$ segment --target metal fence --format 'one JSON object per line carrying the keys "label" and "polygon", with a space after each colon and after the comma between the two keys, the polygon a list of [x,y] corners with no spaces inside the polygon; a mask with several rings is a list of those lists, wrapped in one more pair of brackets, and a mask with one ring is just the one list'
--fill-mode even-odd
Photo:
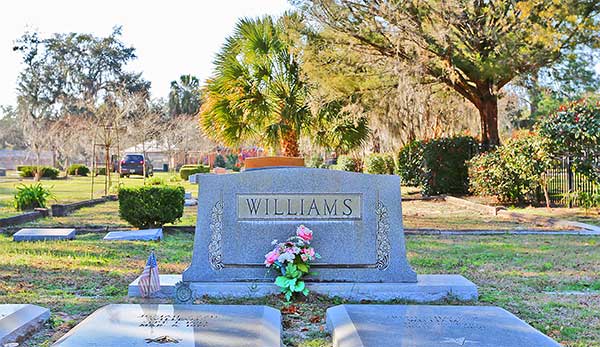
{"label": "metal fence", "polygon": [[[558,206],[576,207],[576,202],[565,198],[570,193],[576,193],[581,192],[592,193],[600,191],[600,186],[594,184],[593,181],[584,175],[573,172],[573,163],[571,158],[561,158],[556,166],[547,172],[548,182],[548,191],[551,203]],[[541,198],[540,201],[543,201],[543,192],[538,192]]]}

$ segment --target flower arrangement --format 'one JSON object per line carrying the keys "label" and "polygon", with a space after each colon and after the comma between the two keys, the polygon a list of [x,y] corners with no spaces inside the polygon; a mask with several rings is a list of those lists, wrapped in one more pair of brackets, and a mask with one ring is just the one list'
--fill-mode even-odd
{"label": "flower arrangement", "polygon": [[300,225],[296,231],[296,235],[289,238],[284,242],[280,242],[273,240],[274,249],[265,255],[265,265],[269,268],[275,268],[282,274],[276,278],[275,283],[281,288],[281,292],[284,293],[286,300],[290,301],[294,293],[301,293],[306,296],[309,291],[301,277],[310,273],[310,262],[321,257],[310,245],[313,235],[313,231],[303,225]]}

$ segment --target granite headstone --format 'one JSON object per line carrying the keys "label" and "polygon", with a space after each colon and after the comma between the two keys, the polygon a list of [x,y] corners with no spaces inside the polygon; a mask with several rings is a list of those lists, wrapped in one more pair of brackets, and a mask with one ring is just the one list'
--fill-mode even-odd
{"label": "granite headstone", "polygon": [[103,239],[107,241],[155,241],[163,239],[163,232],[161,227],[156,229],[131,230],[127,231],[115,231],[107,233]]}
{"label": "granite headstone", "polygon": [[406,259],[402,222],[400,180],[398,176],[365,174],[323,169],[303,168],[275,168],[247,171],[239,174],[219,175],[204,174],[194,177],[199,184],[199,204],[192,263],[183,274],[183,282],[256,281],[272,281],[273,274],[268,274],[264,264],[264,254],[270,250],[272,239],[283,240],[293,235],[298,225],[303,224],[313,230],[313,245],[322,257],[312,265],[317,274],[312,280],[338,282],[379,282],[412,283],[417,281],[417,275],[411,268]]}
{"label": "granite headstone", "polygon": [[141,305],[124,304],[105,306],[89,316],[56,342],[53,347],[114,347],[118,346],[137,347],[157,346],[172,347],[190,347],[194,346],[211,347],[281,347],[281,317],[279,311],[266,306],[234,305],[175,305],[147,304]]}
{"label": "granite headstone", "polygon": [[28,304],[0,304],[0,346],[11,343],[20,342],[22,338],[36,330],[44,324],[50,318],[50,313],[48,309],[39,306]]}
{"label": "granite headstone", "polygon": [[436,347],[447,346],[498,347],[559,347],[559,344],[507,311],[498,307],[472,306],[389,305],[340,305],[327,309],[327,327],[332,332],[333,347],[377,347],[384,346],[407,347]]}
{"label": "granite headstone", "polygon": [[38,241],[61,240],[71,240],[75,238],[76,234],[75,229],[65,228],[25,228],[20,230],[13,235],[13,241]]}

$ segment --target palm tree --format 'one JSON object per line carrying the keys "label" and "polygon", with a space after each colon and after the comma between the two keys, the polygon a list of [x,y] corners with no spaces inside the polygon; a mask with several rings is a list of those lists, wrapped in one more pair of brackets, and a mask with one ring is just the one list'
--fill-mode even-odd
{"label": "palm tree", "polygon": [[353,114],[347,110],[347,106],[352,106],[352,103],[338,99],[326,103],[320,106],[313,128],[315,143],[322,147],[331,149],[337,154],[347,154],[354,149],[364,145],[369,136],[371,131],[368,125],[368,120],[366,116]]}
{"label": "palm tree", "polygon": [[172,81],[169,94],[169,100],[168,104],[170,117],[176,116],[181,114],[194,115],[198,113],[201,104],[200,91],[200,85],[197,77],[190,75],[181,75],[179,81]]}
{"label": "palm tree", "polygon": [[283,28],[281,23],[275,23],[269,16],[258,19],[242,19],[237,24],[234,34],[227,39],[215,61],[215,76],[208,80],[205,90],[205,103],[200,111],[201,124],[206,133],[212,135],[215,139],[229,146],[236,146],[249,141],[262,143],[281,150],[285,156],[299,156],[299,139],[302,132],[308,129],[311,123],[311,114],[307,104],[308,86],[301,78],[299,58],[290,52],[290,48],[283,38]]}

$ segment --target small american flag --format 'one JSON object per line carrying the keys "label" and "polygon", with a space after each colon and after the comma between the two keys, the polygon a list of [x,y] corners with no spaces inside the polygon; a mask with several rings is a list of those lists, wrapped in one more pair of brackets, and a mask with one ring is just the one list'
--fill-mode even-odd
{"label": "small american flag", "polygon": [[156,258],[153,251],[151,252],[146,265],[139,279],[139,286],[140,292],[142,297],[150,297],[154,293],[160,291],[160,282],[157,263]]}

